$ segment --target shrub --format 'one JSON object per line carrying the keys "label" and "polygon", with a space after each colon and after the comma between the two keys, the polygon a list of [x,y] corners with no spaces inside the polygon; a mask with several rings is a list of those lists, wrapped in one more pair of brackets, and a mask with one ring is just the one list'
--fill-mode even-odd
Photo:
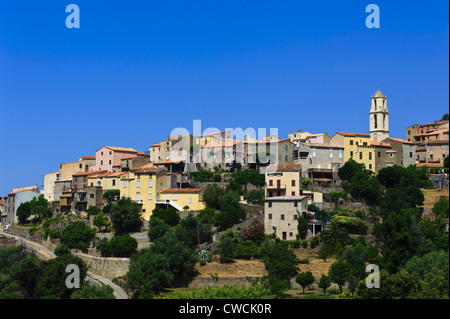
{"label": "shrub", "polygon": [[291,247],[294,248],[299,248],[300,246],[300,242],[299,240],[295,240],[291,243]]}
{"label": "shrub", "polygon": [[364,222],[360,218],[356,217],[338,216],[334,216],[331,222],[331,224],[335,224],[337,227],[342,228],[340,227],[347,229],[348,233],[352,234],[356,234],[365,235],[367,232],[367,227]]}
{"label": "shrub", "polygon": [[306,248],[308,246],[308,242],[305,240],[301,242],[301,246],[304,248]]}
{"label": "shrub", "polygon": [[265,236],[264,232],[264,228],[263,224],[259,223],[258,224],[252,225],[243,230],[241,234],[242,239],[247,240],[255,241],[259,240],[263,240]]}
{"label": "shrub", "polygon": [[311,248],[314,248],[318,246],[319,245],[319,241],[318,237],[313,237],[313,239],[312,239],[310,244]]}
{"label": "shrub", "polygon": [[234,244],[234,257],[237,258],[248,259],[255,258],[259,258],[261,255],[259,247],[255,245],[250,241],[250,245],[247,244],[243,245],[238,244]]}
{"label": "shrub", "polygon": [[89,228],[84,222],[79,221],[77,222],[73,222],[70,224],[62,231],[61,236],[60,243],[67,245],[68,248],[79,248],[80,242],[86,243],[85,245],[81,244],[83,247],[92,241],[95,235],[95,230]]}
{"label": "shrub", "polygon": [[124,235],[126,236],[118,236],[111,239],[110,244],[110,249],[112,256],[117,257],[129,257],[136,252],[138,244],[136,239],[128,235]]}
{"label": "shrub", "polygon": [[204,250],[203,250],[199,252],[198,257],[198,258],[200,261],[209,262],[209,261],[211,257],[211,253],[208,252],[210,251]]}

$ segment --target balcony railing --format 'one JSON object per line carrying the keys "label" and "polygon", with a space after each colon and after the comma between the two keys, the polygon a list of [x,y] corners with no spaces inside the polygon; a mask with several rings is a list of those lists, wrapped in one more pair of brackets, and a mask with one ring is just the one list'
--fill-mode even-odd
{"label": "balcony railing", "polygon": [[275,183],[272,185],[267,184],[267,189],[286,189],[286,184],[279,184]]}

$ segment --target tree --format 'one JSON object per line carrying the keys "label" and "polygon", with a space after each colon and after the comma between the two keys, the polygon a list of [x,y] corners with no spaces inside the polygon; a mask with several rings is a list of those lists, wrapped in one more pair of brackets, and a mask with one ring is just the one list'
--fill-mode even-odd
{"label": "tree", "polygon": [[270,242],[266,248],[261,251],[263,255],[266,270],[269,272],[269,276],[274,276],[276,281],[285,281],[289,282],[291,278],[297,274],[298,270],[297,264],[298,264],[297,258],[295,254],[286,246],[280,243]]}
{"label": "tree", "polygon": [[175,226],[179,223],[180,219],[180,217],[176,209],[170,206],[166,208],[161,208],[157,207],[153,210],[150,219],[158,218],[165,221],[169,226]]}
{"label": "tree", "polygon": [[308,229],[308,223],[306,220],[297,210],[298,216],[297,220],[298,222],[297,228],[298,232],[299,235],[301,239],[305,239],[307,235]]}
{"label": "tree", "polygon": [[216,184],[209,184],[205,189],[203,195],[203,199],[207,207],[210,207],[216,209],[220,209],[220,198],[224,195],[225,191],[225,190]]}
{"label": "tree", "polygon": [[107,285],[102,284],[101,286],[97,286],[92,284],[85,284],[81,289],[77,289],[71,294],[70,299],[115,299],[115,297],[113,293],[114,292],[113,288]]}
{"label": "tree", "polygon": [[377,243],[381,248],[382,257],[380,261],[387,270],[391,273],[395,273],[406,264],[407,260],[413,256],[417,251],[420,240],[420,230],[417,221],[417,212],[413,209],[403,209],[389,215],[380,223],[375,223],[372,233],[375,237]]}
{"label": "tree", "polygon": [[323,274],[320,279],[318,283],[318,287],[323,290],[324,295],[326,294],[326,290],[331,286],[331,281],[330,277]]}
{"label": "tree", "polygon": [[220,199],[220,206],[221,212],[215,215],[215,222],[220,228],[224,229],[230,227],[246,217],[246,213],[244,209],[240,206],[239,201],[239,194],[233,191],[229,191],[223,195]]}
{"label": "tree", "polygon": [[152,218],[150,218],[149,225],[148,235],[151,241],[154,241],[159,238],[165,235],[165,234],[171,227],[166,221],[160,218],[156,218],[152,216]]}
{"label": "tree", "polygon": [[234,251],[234,245],[233,241],[230,237],[226,237],[222,239],[219,241],[218,246],[220,250],[220,262],[225,263],[229,262],[233,259],[235,254]]}
{"label": "tree", "polygon": [[17,209],[16,214],[19,224],[25,224],[28,220],[28,219],[31,215],[30,203],[28,200],[27,202],[21,203]]}
{"label": "tree", "polygon": [[129,257],[136,252],[138,245],[137,240],[129,235],[124,235],[126,236],[118,236],[111,239],[109,245],[112,257]]}
{"label": "tree", "polygon": [[17,209],[16,213],[19,223],[24,224],[28,221],[29,218],[33,216],[32,222],[37,223],[41,221],[46,218],[50,218],[53,214],[48,202],[44,197],[40,196],[39,197],[35,197],[31,200],[27,202],[22,203]]}
{"label": "tree", "polygon": [[450,158],[448,154],[444,159],[443,163],[444,165],[444,173],[448,174],[450,169]]}
{"label": "tree", "polygon": [[99,228],[100,231],[102,231],[102,227],[105,227],[103,231],[106,232],[108,228],[111,224],[107,216],[105,216],[104,212],[99,212],[93,219],[93,225]]}
{"label": "tree", "polygon": [[322,259],[324,259],[325,262],[327,258],[333,256],[334,252],[333,247],[331,243],[324,243],[319,249],[318,253],[318,257]]}
{"label": "tree", "polygon": [[117,201],[120,196],[120,190],[118,189],[108,189],[110,190],[106,190],[103,194],[103,199],[105,199],[108,203]]}
{"label": "tree", "polygon": [[328,275],[330,276],[331,281],[335,283],[339,286],[340,292],[341,293],[342,293],[344,284],[350,280],[351,280],[351,265],[343,260],[339,260],[331,265],[329,271]]}
{"label": "tree", "polygon": [[252,204],[259,204],[263,202],[264,198],[264,189],[255,189],[247,192],[247,193],[244,197],[246,200]]}
{"label": "tree", "polygon": [[296,275],[295,280],[302,288],[303,290],[303,295],[305,292],[305,288],[309,287],[311,285],[315,282],[315,279],[312,273],[308,271],[306,272],[301,272]]}
{"label": "tree", "polygon": [[441,121],[449,121],[449,115],[450,114],[446,113],[442,116]]}
{"label": "tree", "polygon": [[60,243],[65,245],[69,248],[83,248],[81,243],[88,244],[92,241],[95,236],[95,230],[88,227],[85,223],[80,221],[70,223],[67,227],[65,227],[61,234]]}
{"label": "tree", "polygon": [[116,204],[112,205],[109,213],[111,221],[116,232],[120,234],[130,232],[135,232],[139,231],[142,225],[142,216],[139,205],[135,202],[128,198],[123,197],[118,200]]}
{"label": "tree", "polygon": [[80,258],[71,254],[65,254],[54,259],[42,262],[42,272],[36,285],[35,290],[35,298],[42,299],[51,298],[64,299],[68,299],[74,290],[67,287],[66,284],[66,279],[68,275],[65,268],[70,264],[77,265],[80,271],[80,285],[83,285],[87,272],[87,267],[84,261]]}
{"label": "tree", "polygon": [[408,273],[413,275],[421,279],[423,279],[426,273],[430,271],[434,268],[439,268],[449,264],[449,253],[442,250],[438,251],[433,251],[426,254],[422,257],[416,255],[409,259],[403,269],[407,271]]}

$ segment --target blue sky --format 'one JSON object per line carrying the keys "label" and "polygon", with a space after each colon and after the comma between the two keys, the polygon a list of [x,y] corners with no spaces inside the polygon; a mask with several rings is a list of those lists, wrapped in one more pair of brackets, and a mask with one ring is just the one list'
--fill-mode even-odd
{"label": "blue sky", "polygon": [[[313,1],[218,0],[148,1],[47,0],[43,1],[0,1],[0,195],[5,196],[12,188],[43,183],[43,174],[58,171],[60,163],[74,161],[82,155],[92,155],[103,145],[131,147],[145,151],[155,142],[166,138],[175,127],[184,127],[192,131],[192,120],[202,120],[202,128],[277,128],[281,137],[300,129],[316,133],[341,131],[368,133],[370,98],[379,88],[388,98],[391,136],[404,138],[406,126],[440,119],[448,110],[449,90],[449,30],[448,1],[389,1],[385,0]],[[76,3],[80,9],[80,29],[66,29],[66,5]],[[367,29],[365,7],[371,3],[379,5],[381,28]]]}

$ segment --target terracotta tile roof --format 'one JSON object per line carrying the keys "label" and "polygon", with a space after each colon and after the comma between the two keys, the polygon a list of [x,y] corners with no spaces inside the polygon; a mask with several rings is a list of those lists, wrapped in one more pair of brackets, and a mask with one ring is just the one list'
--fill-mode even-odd
{"label": "terracotta tile roof", "polygon": [[444,164],[442,163],[418,163],[417,162],[416,167],[421,167],[425,166],[431,168],[443,168],[444,166]]}
{"label": "terracotta tile roof", "polygon": [[336,134],[339,134],[345,136],[354,137],[359,136],[366,137],[370,137],[370,134],[359,133],[355,133],[341,132],[336,132]]}
{"label": "terracotta tile roof", "polygon": [[0,200],[0,205],[4,205],[4,200]]}
{"label": "terracotta tile roof", "polygon": [[156,143],[152,145],[150,146],[153,147],[161,146],[161,143]]}
{"label": "terracotta tile roof", "polygon": [[102,146],[104,147],[99,148],[97,151],[103,148],[107,148],[115,151],[126,152],[132,152],[136,153],[140,152],[132,148],[120,147],[106,146]]}
{"label": "terracotta tile roof", "polygon": [[137,158],[140,158],[142,156],[132,156],[130,157],[123,158],[120,160],[125,160]]}
{"label": "terracotta tile roof", "polygon": [[33,189],[23,189],[21,190],[16,190],[10,193],[8,193],[8,197],[9,195],[13,195],[26,191],[31,191],[36,193],[39,194],[37,190]]}
{"label": "terracotta tile roof", "polygon": [[52,174],[59,173],[59,171],[55,171],[57,172],[48,173],[44,174],[44,176]]}
{"label": "terracotta tile roof", "polygon": [[394,150],[390,150],[386,151],[386,153],[396,153],[396,151]]}
{"label": "terracotta tile roof", "polygon": [[162,171],[167,169],[165,167],[161,168],[153,167],[148,167],[144,168],[140,167],[142,168],[134,169],[133,172],[140,173],[156,173]]}
{"label": "terracotta tile roof", "polygon": [[391,137],[387,138],[387,139],[403,143],[404,144],[415,144],[412,142],[408,141],[398,138],[389,138]]}
{"label": "terracotta tile roof", "polygon": [[370,144],[371,145],[385,147],[391,147],[391,145],[386,143],[374,141],[371,141]]}
{"label": "terracotta tile roof", "polygon": [[96,158],[96,156],[90,156],[82,155],[81,159],[84,160],[93,160],[91,159],[95,160]]}
{"label": "terracotta tile roof", "polygon": [[341,149],[345,148],[341,146],[333,143],[300,143],[309,146],[315,147],[330,148],[343,148]]}
{"label": "terracotta tile roof", "polygon": [[104,170],[99,170],[95,171],[91,171],[78,173],[71,175],[74,176],[86,176],[84,175],[88,176],[94,174],[105,173],[108,171]]}
{"label": "terracotta tile roof", "polygon": [[287,171],[299,171],[301,167],[301,164],[271,164],[266,168],[266,172],[280,172]]}
{"label": "terracotta tile roof", "polygon": [[230,147],[235,145],[240,142],[242,141],[238,140],[233,140],[231,141],[213,141],[201,147],[204,148],[215,148],[226,147]]}
{"label": "terracotta tile roof", "polygon": [[[154,165],[172,164],[177,164],[182,162],[182,161],[166,160],[165,161],[155,162]],[[147,165],[149,165],[148,163]]]}
{"label": "terracotta tile roof", "polygon": [[168,188],[163,190],[162,189],[161,193],[198,193],[202,191],[204,189],[200,188]]}

